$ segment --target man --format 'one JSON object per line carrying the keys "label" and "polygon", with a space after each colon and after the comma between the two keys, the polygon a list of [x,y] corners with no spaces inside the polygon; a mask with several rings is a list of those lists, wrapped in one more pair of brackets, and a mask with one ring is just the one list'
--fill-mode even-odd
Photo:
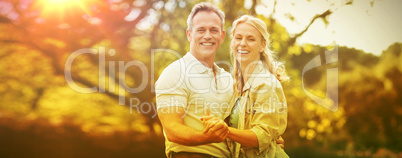
{"label": "man", "polygon": [[190,42],[190,51],[182,58],[176,61],[170,65],[164,70],[156,83],[156,100],[158,108],[158,115],[163,127],[166,140],[166,153],[168,157],[229,157],[230,153],[224,141],[228,133],[228,127],[224,122],[220,122],[206,133],[202,133],[203,125],[200,118],[206,115],[206,107],[211,108],[211,114],[218,118],[224,119],[223,116],[229,106],[228,104],[233,94],[232,88],[233,80],[229,73],[226,72],[214,64],[215,55],[224,39],[226,33],[223,29],[224,21],[224,13],[216,7],[209,3],[198,3],[192,10],[187,21],[188,25],[188,29],[186,30],[187,38]]}
{"label": "man", "polygon": [[214,63],[215,55],[223,41],[225,36],[224,25],[224,13],[212,4],[208,3],[199,3],[193,7],[192,11],[187,19],[188,29],[186,30],[187,38],[190,42],[190,51],[182,58],[174,62],[164,70],[155,85],[158,115],[163,127],[166,140],[166,157],[231,157],[225,141],[228,133],[228,126],[222,121],[217,122],[213,127],[206,132],[203,132],[203,123],[200,118],[210,114],[208,108],[213,116],[223,121],[224,113],[228,111],[229,105],[228,105],[233,93],[232,85],[233,81],[231,75],[220,68]]}

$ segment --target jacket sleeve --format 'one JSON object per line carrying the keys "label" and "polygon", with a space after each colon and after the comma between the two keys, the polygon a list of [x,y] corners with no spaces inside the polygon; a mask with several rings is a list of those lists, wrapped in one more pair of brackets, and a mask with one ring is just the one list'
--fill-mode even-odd
{"label": "jacket sleeve", "polygon": [[276,145],[276,141],[277,137],[283,133],[286,128],[287,124],[287,108],[286,101],[281,84],[276,78],[272,79],[268,78],[263,80],[255,88],[251,90],[251,100],[253,105],[251,109],[251,129],[257,136],[259,145],[257,155],[262,154],[268,152],[272,152],[268,149],[275,149],[270,145]]}

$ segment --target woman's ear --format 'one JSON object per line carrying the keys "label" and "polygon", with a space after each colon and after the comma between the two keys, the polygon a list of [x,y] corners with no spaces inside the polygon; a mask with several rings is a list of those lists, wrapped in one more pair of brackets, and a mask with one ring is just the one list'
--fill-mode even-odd
{"label": "woman's ear", "polygon": [[262,41],[262,47],[261,47],[259,52],[262,53],[265,49],[266,45],[266,41]]}

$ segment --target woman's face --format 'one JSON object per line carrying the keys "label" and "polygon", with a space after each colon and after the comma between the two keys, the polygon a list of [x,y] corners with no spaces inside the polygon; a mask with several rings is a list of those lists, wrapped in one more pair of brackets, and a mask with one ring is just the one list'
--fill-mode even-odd
{"label": "woman's face", "polygon": [[264,50],[265,44],[265,40],[263,43],[262,38],[262,37],[258,30],[254,27],[252,25],[245,23],[239,23],[233,33],[233,38],[231,42],[231,48],[233,52],[236,59],[241,65],[246,66],[255,61],[261,60],[260,59],[260,53]]}

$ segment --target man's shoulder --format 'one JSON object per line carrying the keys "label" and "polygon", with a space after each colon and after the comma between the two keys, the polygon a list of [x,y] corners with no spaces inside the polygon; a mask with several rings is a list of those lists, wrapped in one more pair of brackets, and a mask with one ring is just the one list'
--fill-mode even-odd
{"label": "man's shoulder", "polygon": [[183,80],[184,75],[183,75],[185,67],[185,61],[184,57],[181,58],[176,60],[167,66],[162,72],[158,78],[159,79],[155,82],[176,82],[179,80]]}
{"label": "man's shoulder", "polygon": [[162,73],[165,72],[180,72],[180,69],[185,67],[185,63],[186,64],[184,59],[183,57],[181,58],[176,60],[170,64],[164,69]]}

